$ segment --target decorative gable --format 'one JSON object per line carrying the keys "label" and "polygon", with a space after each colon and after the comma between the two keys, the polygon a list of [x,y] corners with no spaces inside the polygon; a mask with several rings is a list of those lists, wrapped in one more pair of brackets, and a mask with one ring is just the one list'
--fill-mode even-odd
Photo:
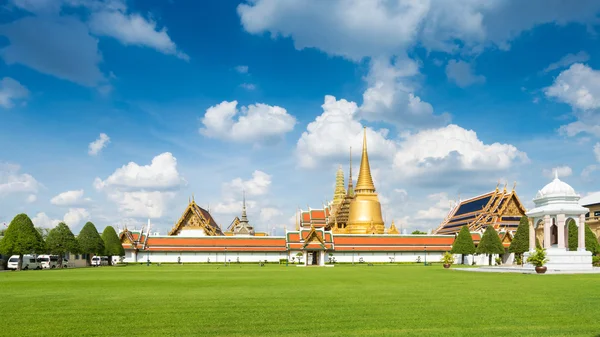
{"label": "decorative gable", "polygon": [[200,230],[204,231],[204,235],[211,236],[224,235],[208,212],[196,205],[194,201],[192,201],[185,210],[182,216],[169,233],[170,236],[177,235],[183,230]]}

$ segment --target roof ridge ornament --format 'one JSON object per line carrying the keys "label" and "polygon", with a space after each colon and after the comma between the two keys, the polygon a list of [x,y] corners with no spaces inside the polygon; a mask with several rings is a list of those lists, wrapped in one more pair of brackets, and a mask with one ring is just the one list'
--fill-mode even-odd
{"label": "roof ridge ornament", "polygon": [[556,167],[554,170],[555,176],[554,180],[555,178],[555,180],[559,180],[558,174],[558,170]]}

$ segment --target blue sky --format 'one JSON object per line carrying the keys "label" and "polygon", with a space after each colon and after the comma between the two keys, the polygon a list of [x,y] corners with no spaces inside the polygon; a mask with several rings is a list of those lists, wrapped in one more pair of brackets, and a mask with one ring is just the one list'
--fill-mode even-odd
{"label": "blue sky", "polygon": [[411,229],[435,229],[454,200],[491,191],[499,180],[511,187],[516,180],[518,194],[529,208],[535,192],[549,182],[553,168],[582,195],[599,190],[597,175],[600,163],[600,83],[598,39],[600,4],[593,1],[531,1],[524,7],[517,1],[385,1],[241,1],[10,0],[0,8],[0,222],[9,222],[19,211],[28,213],[37,225],[49,227],[63,220],[77,232],[88,219],[98,226],[138,226],[150,217],[156,229],[165,233],[181,215],[192,193],[197,203],[209,209],[224,227],[241,211],[242,190],[247,190],[250,220],[258,229],[279,232],[292,226],[296,208],[319,207],[332,198],[335,171],[339,164],[348,172],[348,147],[355,148],[353,165],[358,166],[362,127],[367,126],[371,164],[387,223],[393,220]]}

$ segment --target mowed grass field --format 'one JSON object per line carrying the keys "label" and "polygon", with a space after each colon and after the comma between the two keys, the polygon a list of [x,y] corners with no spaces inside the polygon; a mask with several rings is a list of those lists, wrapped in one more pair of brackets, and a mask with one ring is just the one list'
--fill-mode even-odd
{"label": "mowed grass field", "polygon": [[333,268],[300,268],[293,266],[267,265],[263,267],[256,265],[175,265],[114,267],[14,272],[0,272],[0,336],[338,336],[600,336],[600,275],[539,275],[478,273],[444,270],[441,266],[389,265],[364,266],[338,265]]}

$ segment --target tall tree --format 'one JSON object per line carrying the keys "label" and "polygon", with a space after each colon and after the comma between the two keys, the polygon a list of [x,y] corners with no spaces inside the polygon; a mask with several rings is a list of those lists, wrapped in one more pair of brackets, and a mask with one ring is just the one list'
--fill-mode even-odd
{"label": "tall tree", "polygon": [[522,216],[518,227],[514,237],[509,248],[509,252],[514,253],[518,257],[522,257],[522,253],[529,251],[529,221],[527,216]]}
{"label": "tall tree", "polygon": [[[590,225],[585,224],[585,242],[586,250],[592,252],[593,256],[600,253],[600,244],[597,238],[589,226]],[[570,251],[576,251],[578,247],[578,228],[573,219],[570,219],[567,225],[568,227],[568,246]]]}
{"label": "tall tree", "polygon": [[39,227],[35,227],[35,229],[39,232],[43,239],[44,240],[46,240],[50,230],[49,228]]}
{"label": "tall tree", "polygon": [[459,233],[452,246],[451,253],[454,254],[461,254],[461,264],[464,264],[464,256],[474,254],[476,250],[471,234],[467,226],[466,225],[461,228]]}
{"label": "tall tree", "polygon": [[104,253],[104,243],[97,230],[95,226],[92,222],[87,222],[82,229],[78,235],[77,240],[79,247],[80,252],[86,254],[86,263],[88,266],[91,265],[91,254],[100,255]]}
{"label": "tall tree", "polygon": [[19,260],[17,269],[20,270],[22,265],[23,255],[34,253],[44,253],[45,245],[41,235],[35,228],[31,220],[27,215],[22,213],[15,216],[6,230],[4,237],[0,242],[0,252],[6,255],[19,255]]}
{"label": "tall tree", "polygon": [[123,247],[115,230],[112,226],[107,226],[102,233],[102,239],[104,243],[105,250],[105,254],[109,257],[109,262],[112,266],[112,256],[124,256],[125,252]]}
{"label": "tall tree", "polygon": [[48,250],[51,254],[59,255],[60,259],[59,259],[61,267],[63,267],[63,259],[65,254],[70,253],[78,253],[78,244],[76,239],[74,235],[69,228],[63,221],[54,228],[49,232],[46,241],[46,246]]}
{"label": "tall tree", "polygon": [[486,229],[483,236],[480,241],[477,247],[476,252],[478,254],[487,254],[489,259],[489,265],[492,266],[492,254],[503,254],[505,251],[501,241],[498,234],[493,227],[494,226],[489,225]]}

